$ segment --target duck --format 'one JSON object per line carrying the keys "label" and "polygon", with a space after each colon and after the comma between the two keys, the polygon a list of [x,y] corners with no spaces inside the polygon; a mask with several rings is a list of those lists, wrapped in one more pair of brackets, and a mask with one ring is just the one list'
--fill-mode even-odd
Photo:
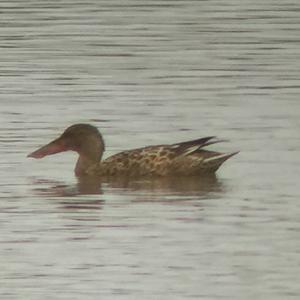
{"label": "duck", "polygon": [[79,156],[74,170],[77,177],[86,175],[104,178],[120,177],[120,176],[129,178],[147,176],[155,177],[184,176],[198,176],[215,173],[223,163],[239,152],[225,153],[217,152],[205,149],[209,145],[224,142],[214,136],[210,136],[173,144],[167,144],[153,145],[120,152],[102,160],[105,149],[104,139],[98,129],[92,125],[79,123],[69,127],[57,138],[26,156],[31,158],[40,159],[46,156],[66,151],[73,151],[77,152]]}

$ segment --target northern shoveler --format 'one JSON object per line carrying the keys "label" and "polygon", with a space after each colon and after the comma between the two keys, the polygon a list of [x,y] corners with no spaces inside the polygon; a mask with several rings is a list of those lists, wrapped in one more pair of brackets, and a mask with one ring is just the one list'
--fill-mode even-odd
{"label": "northern shoveler", "polygon": [[221,165],[225,161],[239,152],[227,153],[221,153],[202,149],[205,147],[223,141],[211,136],[174,144],[167,144],[150,146],[121,152],[105,159],[101,160],[105,147],[102,136],[96,127],[88,124],[76,124],[67,128],[60,137],[51,142],[28,155],[28,157],[37,158],[42,158],[45,156],[69,150],[76,151],[79,155],[75,170],[76,176],[89,175],[104,177],[121,176],[131,177],[148,176],[191,176],[209,174],[214,173]]}

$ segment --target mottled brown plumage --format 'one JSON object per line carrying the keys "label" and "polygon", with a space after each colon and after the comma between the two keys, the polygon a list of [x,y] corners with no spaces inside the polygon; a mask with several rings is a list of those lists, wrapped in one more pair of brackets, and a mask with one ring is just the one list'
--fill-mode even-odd
{"label": "mottled brown plumage", "polygon": [[214,173],[221,165],[226,160],[237,153],[225,154],[202,149],[209,145],[221,142],[221,140],[216,140],[215,137],[207,137],[199,139],[175,144],[150,146],[121,152],[101,161],[101,158],[104,151],[104,143],[101,135],[95,127],[87,124],[77,124],[71,126],[57,139],[45,146],[30,154],[29,157],[40,158],[52,154],[64,151],[71,150],[78,152],[79,156],[75,170],[77,176],[85,174],[102,177],[108,177],[125,176],[129,177],[152,176],[190,176]]}

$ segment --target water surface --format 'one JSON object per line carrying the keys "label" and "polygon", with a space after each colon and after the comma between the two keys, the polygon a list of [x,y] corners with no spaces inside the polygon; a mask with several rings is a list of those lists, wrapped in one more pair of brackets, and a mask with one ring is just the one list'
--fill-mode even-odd
{"label": "water surface", "polygon": [[[299,299],[300,250],[299,233],[300,101],[299,31],[300,5],[297,1],[254,0],[156,1],[27,1],[1,1],[0,38],[0,222],[1,227],[0,262],[0,299],[158,299]],[[240,154],[224,164],[215,178],[199,179],[117,181],[108,183],[93,181],[78,181],[73,173],[76,154],[64,153],[37,161],[25,158],[28,153],[59,135],[67,126],[79,122],[92,123],[100,129],[105,139],[107,156],[122,150],[151,144],[170,143],[211,135],[231,140],[213,148],[222,151],[241,150]]]}

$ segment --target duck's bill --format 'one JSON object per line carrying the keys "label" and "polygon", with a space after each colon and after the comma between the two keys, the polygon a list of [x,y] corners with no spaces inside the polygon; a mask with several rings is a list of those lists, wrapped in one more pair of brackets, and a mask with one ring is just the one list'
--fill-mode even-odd
{"label": "duck's bill", "polygon": [[55,140],[31,153],[26,156],[29,157],[39,159],[44,157],[50,155],[62,152],[68,150],[65,145],[65,144],[62,139],[59,138]]}

